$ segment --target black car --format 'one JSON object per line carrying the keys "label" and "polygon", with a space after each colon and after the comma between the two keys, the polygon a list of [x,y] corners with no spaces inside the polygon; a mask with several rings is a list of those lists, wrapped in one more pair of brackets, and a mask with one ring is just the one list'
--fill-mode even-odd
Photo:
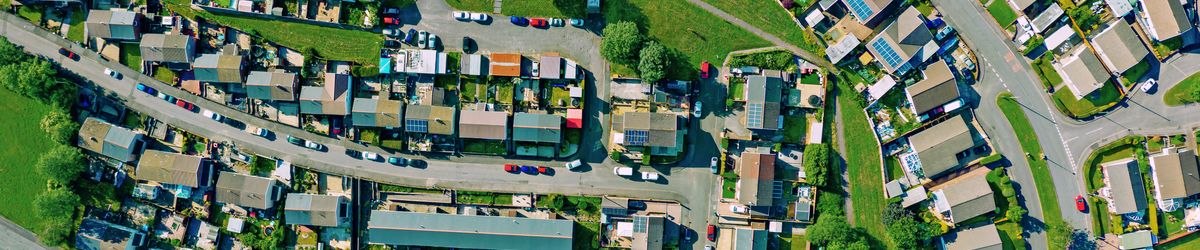
{"label": "black car", "polygon": [[351,149],[346,149],[345,154],[353,158],[360,159],[361,159],[363,155],[363,153],[359,151]]}
{"label": "black car", "polygon": [[390,47],[394,48],[399,47],[401,46],[400,42],[393,40],[384,40],[384,41],[383,45],[386,47]]}
{"label": "black car", "polygon": [[475,50],[473,48],[474,42],[472,38],[465,36],[462,39],[462,46],[464,53],[471,53]]}
{"label": "black car", "polygon": [[292,144],[299,146],[303,146],[305,142],[303,139],[297,138],[290,135],[287,136],[287,141]]}
{"label": "black car", "polygon": [[64,48],[59,48],[58,53],[72,60],[77,61],[79,60],[79,56],[73,52]]}

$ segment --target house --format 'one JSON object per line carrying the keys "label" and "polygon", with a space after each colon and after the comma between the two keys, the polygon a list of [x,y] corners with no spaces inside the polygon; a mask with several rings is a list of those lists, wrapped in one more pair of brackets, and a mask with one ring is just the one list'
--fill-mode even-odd
{"label": "house", "polygon": [[235,83],[240,84],[244,81],[242,76],[243,62],[243,57],[238,55],[222,54],[203,54],[195,60],[193,67],[194,76],[196,80],[204,82],[217,83]]}
{"label": "house", "polygon": [[503,140],[508,139],[508,125],[509,117],[507,112],[499,111],[462,110],[460,114],[459,126],[460,130],[459,137],[465,139]]}
{"label": "house", "polygon": [[562,79],[575,80],[579,79],[580,73],[578,65],[575,61],[568,59],[564,58],[565,63],[563,65],[563,74]]}
{"label": "house", "polygon": [[583,128],[583,109],[568,109],[567,114],[566,127],[570,129],[579,129]]}
{"label": "house", "polygon": [[[359,98],[355,98],[353,102],[353,107],[351,113],[351,121],[354,126],[369,127],[399,128],[401,125],[401,113],[404,103],[401,101],[385,99]],[[387,98],[381,96],[380,98]]]}
{"label": "house", "polygon": [[144,34],[139,43],[140,53],[144,62],[158,62],[163,66],[171,69],[180,70],[190,69],[192,63],[195,59],[195,41],[193,37],[179,34]]}
{"label": "house", "polygon": [[1119,249],[1152,249],[1157,240],[1155,236],[1148,230],[1141,230],[1128,233],[1118,236]]}
{"label": "house", "polygon": [[326,73],[324,76],[324,86],[302,86],[299,98],[300,114],[309,114],[343,116],[349,114],[351,108],[351,104],[348,100],[352,99],[352,93],[350,90],[351,76],[347,74]]}
{"label": "house", "polygon": [[520,54],[494,53],[490,55],[489,65],[490,67],[489,72],[492,76],[521,77],[521,69],[522,59]]}
{"label": "house", "polygon": [[941,249],[946,250],[999,250],[1003,249],[1003,242],[994,224],[989,223],[985,225],[967,229],[961,229],[955,232],[949,233],[940,237]]}
{"label": "house", "polygon": [[954,116],[908,137],[909,143],[913,151],[918,157],[921,170],[926,177],[933,178],[960,166],[960,154],[975,146],[975,140],[972,127],[962,116]]}
{"label": "house", "polygon": [[653,154],[655,148],[662,149],[674,149],[677,154],[677,149],[684,145],[681,141],[683,137],[679,135],[679,116],[674,114],[668,113],[632,112],[627,112],[621,115],[621,133],[613,135],[619,144],[627,146],[637,146],[650,147]]}
{"label": "house", "polygon": [[286,224],[328,227],[341,227],[349,222],[350,204],[349,200],[345,196],[331,195],[323,195],[299,193],[288,193],[284,210]]}
{"label": "house", "polygon": [[465,75],[480,76],[484,76],[488,75],[487,71],[488,59],[479,54],[466,54],[461,60],[460,64],[461,73]]}
{"label": "house", "polygon": [[1150,53],[1141,40],[1128,23],[1122,20],[1117,20],[1108,27],[1095,35],[1092,39],[1093,47],[1108,70],[1116,74],[1122,73],[1136,65],[1144,59]]}
{"label": "house", "polygon": [[405,131],[411,133],[443,135],[454,135],[456,119],[455,114],[455,108],[450,107],[423,105],[407,105],[405,115]]}
{"label": "house", "polygon": [[733,233],[733,249],[754,250],[766,250],[768,246],[768,233],[766,230],[745,228],[736,228]]}
{"label": "house", "polygon": [[145,150],[137,165],[134,175],[136,179],[190,187],[195,188],[205,186],[209,186],[213,175],[213,171],[212,164],[207,160],[198,156],[187,155],[155,150]]}
{"label": "house", "polygon": [[659,250],[663,249],[662,244],[665,218],[660,214],[655,215],[632,215],[633,237],[632,250]]}
{"label": "house", "polygon": [[1030,26],[1032,26],[1034,32],[1040,34],[1046,31],[1054,24],[1058,22],[1065,13],[1064,9],[1059,6],[1057,2],[1053,3],[1051,5],[1044,10],[1035,18],[1031,21]]}
{"label": "house", "polygon": [[753,130],[759,130],[774,131],[780,129],[780,114],[782,95],[782,78],[773,76],[753,75],[746,78],[746,85],[743,94],[746,105],[746,117],[742,119],[747,128]]}
{"label": "house", "polygon": [[247,97],[261,100],[282,101],[295,101],[297,97],[297,91],[298,79],[296,74],[277,71],[268,72],[264,71],[252,71],[248,76],[245,84]]}
{"label": "house", "polygon": [[258,209],[269,209],[274,207],[276,201],[280,199],[284,191],[284,186],[280,185],[273,179],[230,172],[222,171],[219,176],[216,189],[216,202]]}
{"label": "house", "polygon": [[368,242],[373,244],[417,246],[444,248],[485,249],[571,249],[574,222],[569,220],[558,220],[510,217],[444,214],[375,210],[371,212],[367,227]]}
{"label": "house", "polygon": [[143,150],[145,146],[142,134],[135,133],[131,130],[108,123],[92,117],[87,117],[78,132],[79,139],[77,144],[80,148],[112,158],[122,162],[132,162]]}
{"label": "house", "polygon": [[986,180],[986,175],[980,174],[969,176],[957,178],[954,182],[947,184],[943,188],[932,191],[933,197],[933,201],[931,205],[936,215],[951,224],[959,223],[995,210],[996,205],[992,190]]}
{"label": "house", "polygon": [[447,54],[444,52],[439,52],[435,50],[425,50],[409,50],[404,53],[398,53],[397,63],[395,66],[397,72],[404,72],[412,74],[447,74]]}
{"label": "house", "polygon": [[1164,41],[1175,37],[1191,29],[1191,24],[1189,21],[1182,3],[1177,0],[1139,0],[1140,15],[1137,19],[1142,25],[1148,36],[1155,41]]}
{"label": "house", "polygon": [[1134,7],[1131,0],[1105,0],[1106,5],[1110,8],[1110,10],[1114,17],[1123,17],[1132,11]]}
{"label": "house", "polygon": [[1195,178],[1200,175],[1200,170],[1197,165],[1197,157],[1193,150],[1185,148],[1164,148],[1162,152],[1150,156],[1149,161],[1153,174],[1153,179],[1156,190],[1155,194],[1159,209],[1167,211],[1173,211],[1181,206],[1182,199],[1193,196],[1200,193],[1200,178]]}
{"label": "house", "polygon": [[562,79],[563,74],[562,70],[563,70],[562,58],[558,56],[542,56],[540,59],[539,78],[544,79],[548,79],[553,80]]}
{"label": "house", "polygon": [[1100,61],[1098,57],[1085,46],[1079,46],[1066,57],[1058,61],[1053,63],[1053,67],[1063,79],[1063,83],[1071,90],[1076,99],[1083,99],[1089,94],[1103,87],[1108,80],[1110,76]]}
{"label": "house", "polygon": [[514,141],[521,142],[546,143],[557,144],[561,142],[562,134],[563,117],[557,115],[528,113],[515,113],[513,119],[513,133],[512,137]]}
{"label": "house", "polygon": [[903,1],[891,0],[841,0],[845,6],[849,9],[851,14],[857,19],[859,23],[863,24],[869,27],[873,27],[877,25],[889,16],[891,12],[897,8]]}
{"label": "house", "polygon": [[1014,10],[1018,12],[1023,12],[1023,10],[1027,9],[1031,6],[1037,1],[1035,0],[1007,0],[1007,2],[1013,9]]}
{"label": "house", "polygon": [[1105,173],[1104,177],[1109,189],[1109,211],[1114,214],[1120,215],[1140,212],[1147,208],[1146,193],[1138,165],[1139,165],[1135,158],[1126,158],[1100,164]]}
{"label": "house", "polygon": [[932,57],[939,47],[929,30],[925,25],[925,21],[919,12],[914,7],[910,7],[903,12],[890,24],[868,42],[867,48],[879,61],[886,70],[897,75],[901,75],[918,66],[927,59]]}
{"label": "house", "polygon": [[959,98],[961,94],[959,88],[958,83],[952,71],[944,61],[940,60],[931,64],[923,71],[925,79],[906,88],[907,97],[911,105],[912,111],[923,121],[934,115],[949,112],[963,105]]}
{"label": "house", "polygon": [[738,202],[746,205],[758,207],[768,207],[772,205],[772,197],[776,158],[774,154],[752,152],[748,150],[741,153],[740,159],[738,163],[738,170],[740,178],[736,184],[737,189],[735,195]]}
{"label": "house", "polygon": [[147,236],[143,232],[124,226],[115,224],[94,218],[84,218],[81,222],[75,240],[74,246],[79,249],[84,250],[130,250],[139,249],[147,243]]}
{"label": "house", "polygon": [[839,63],[858,47],[861,43],[861,41],[858,37],[851,33],[844,36],[833,45],[826,48],[825,52],[829,60],[834,63]]}
{"label": "house", "polygon": [[126,10],[90,10],[85,24],[85,34],[90,38],[99,38],[112,41],[126,41],[131,42],[137,40],[140,35],[140,24],[141,14]]}

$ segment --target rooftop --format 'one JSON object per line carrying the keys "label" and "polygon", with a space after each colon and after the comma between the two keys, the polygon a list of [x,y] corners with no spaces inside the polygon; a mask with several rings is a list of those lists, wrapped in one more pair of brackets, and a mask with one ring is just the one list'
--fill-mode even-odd
{"label": "rooftop", "polygon": [[1149,51],[1128,23],[1122,20],[1117,20],[1108,27],[1095,35],[1092,39],[1093,46],[1098,54],[1104,65],[1114,72],[1123,72],[1131,68],[1136,65],[1148,55]]}
{"label": "rooftop", "polygon": [[956,155],[976,145],[970,126],[962,116],[955,116],[908,137],[909,142],[918,156],[925,176],[932,178],[959,166],[959,161]]}
{"label": "rooftop", "polygon": [[508,123],[509,117],[507,113],[502,111],[486,111],[462,110],[460,113],[460,119],[459,123],[460,131],[459,138],[476,139],[505,140],[508,136]]}
{"label": "rooftop", "polygon": [[481,249],[571,249],[574,222],[567,220],[553,220],[511,217],[459,215],[392,211],[378,211],[372,211],[367,227],[370,243],[401,245],[454,248]]}
{"label": "rooftop", "polygon": [[140,158],[134,175],[137,179],[149,181],[193,187],[208,186],[211,174],[202,157],[155,150],[145,150]]}

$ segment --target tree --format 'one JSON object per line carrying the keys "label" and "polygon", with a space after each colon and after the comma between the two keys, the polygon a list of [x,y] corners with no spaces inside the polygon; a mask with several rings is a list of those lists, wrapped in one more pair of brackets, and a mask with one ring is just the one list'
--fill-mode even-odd
{"label": "tree", "polygon": [[1067,249],[1071,242],[1072,234],[1074,230],[1070,225],[1063,221],[1056,221],[1048,224],[1048,240],[1051,244],[1050,248],[1055,249]]}
{"label": "tree", "polygon": [[76,148],[66,145],[59,145],[42,155],[37,164],[37,171],[54,183],[65,185],[73,182],[85,169],[86,165],[83,160],[83,154]]}
{"label": "tree", "polygon": [[637,57],[643,43],[644,38],[635,23],[628,21],[620,21],[606,26],[603,31],[603,36],[601,41],[600,50],[601,54],[605,59],[622,64],[631,65],[637,63]]}
{"label": "tree", "polygon": [[61,144],[68,144],[77,132],[78,128],[78,124],[71,120],[71,116],[60,109],[54,109],[41,119],[41,125],[43,129],[51,139]]}
{"label": "tree", "polygon": [[547,207],[554,211],[562,211],[566,203],[565,198],[558,194],[549,194],[544,197],[547,201]]}
{"label": "tree", "polygon": [[830,170],[828,153],[829,149],[826,144],[808,144],[804,150],[804,168],[806,176],[806,181],[810,184],[816,186],[826,186],[827,184]]}
{"label": "tree", "polygon": [[931,238],[936,234],[933,229],[929,224],[919,221],[915,214],[896,203],[889,203],[883,214],[883,221],[886,226],[885,230],[894,243],[896,243],[898,248],[903,249],[917,249],[927,240]]}
{"label": "tree", "polygon": [[80,198],[69,189],[65,188],[54,188],[36,197],[33,202],[35,213],[42,218],[71,218],[75,210],[80,204]]}
{"label": "tree", "polygon": [[639,54],[640,58],[638,65],[639,76],[640,76],[644,82],[653,83],[665,78],[667,67],[671,64],[667,48],[655,41],[648,41],[643,49],[642,48]]}
{"label": "tree", "polygon": [[71,235],[71,231],[73,227],[69,218],[71,217],[65,217],[61,218],[46,218],[43,222],[44,228],[40,236],[43,242],[48,245],[60,245],[67,242]]}
{"label": "tree", "polygon": [[1027,213],[1027,211],[1024,207],[1016,205],[1015,203],[1011,203],[1008,210],[1005,215],[1007,219],[1019,225],[1022,222],[1023,218]]}
{"label": "tree", "polygon": [[846,218],[840,215],[824,215],[818,217],[817,223],[814,224],[807,229],[808,240],[815,245],[820,246],[828,246],[828,249],[869,249],[870,243],[868,237],[862,228],[857,228],[850,225],[846,222]]}

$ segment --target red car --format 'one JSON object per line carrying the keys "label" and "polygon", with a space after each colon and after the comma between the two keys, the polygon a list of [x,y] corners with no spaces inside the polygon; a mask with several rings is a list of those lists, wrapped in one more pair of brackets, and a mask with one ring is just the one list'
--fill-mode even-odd
{"label": "red car", "polygon": [[542,18],[532,18],[534,19],[530,19],[530,22],[531,26],[539,28],[544,28],[548,27],[548,23],[546,19]]}
{"label": "red car", "polygon": [[708,225],[707,228],[707,239],[710,241],[714,241],[715,243],[716,235],[716,227],[713,225]]}
{"label": "red car", "polygon": [[65,48],[61,48],[57,51],[65,57],[72,60],[77,61],[79,60],[79,56],[73,52]]}
{"label": "red car", "polygon": [[1081,212],[1085,212],[1087,208],[1087,205],[1085,200],[1083,196],[1081,195],[1080,195],[1076,197],[1075,202],[1077,210]]}
{"label": "red car", "polygon": [[194,106],[194,105],[183,100],[176,100],[176,105],[187,110],[193,110]]}
{"label": "red car", "polygon": [[537,166],[537,169],[540,174],[548,174],[549,170],[550,172],[549,168],[548,168],[544,166]]}
{"label": "red car", "polygon": [[395,17],[385,17],[381,20],[383,20],[383,24],[392,25],[399,25],[399,19]]}
{"label": "red car", "polygon": [[514,164],[505,164],[504,166],[504,170],[507,172],[513,173],[517,173],[520,171],[518,166]]}
{"label": "red car", "polygon": [[709,62],[705,61],[701,63],[700,75],[701,79],[706,79],[710,77],[710,70],[711,66],[710,66]]}

